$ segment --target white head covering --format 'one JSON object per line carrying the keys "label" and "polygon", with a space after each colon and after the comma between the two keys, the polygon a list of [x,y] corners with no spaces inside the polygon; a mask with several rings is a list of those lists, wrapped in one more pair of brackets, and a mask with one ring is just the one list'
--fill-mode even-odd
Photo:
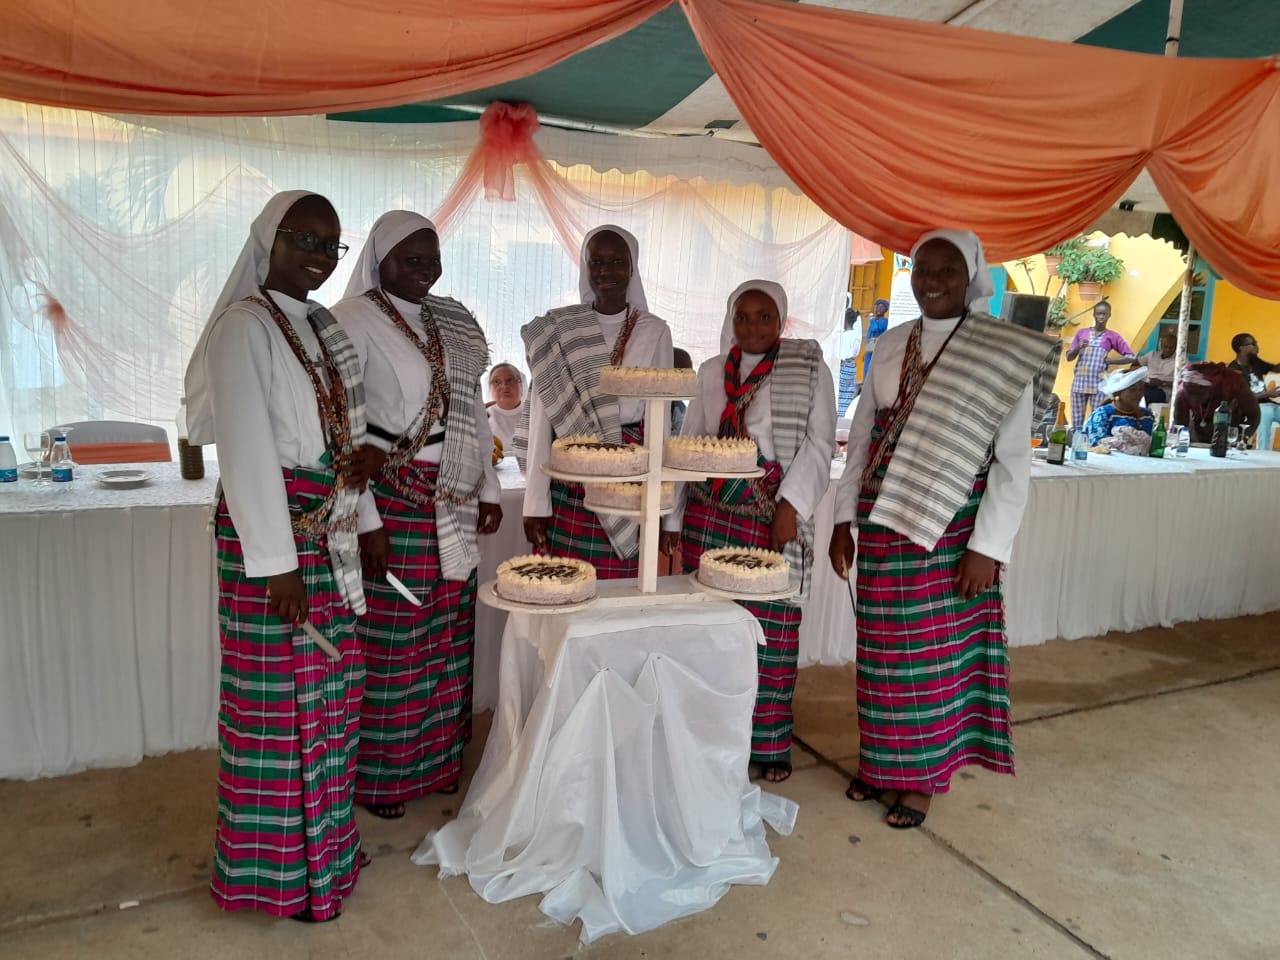
{"label": "white head covering", "polygon": [[270,254],[280,224],[293,205],[303,198],[315,195],[313,191],[296,190],[280,192],[270,198],[250,226],[249,235],[231,272],[207,319],[204,329],[193,351],[185,376],[189,438],[192,444],[206,444],[214,442],[213,410],[205,361],[209,334],[215,322],[227,307],[257,293],[269,273]]}
{"label": "white head covering", "polygon": [[1145,367],[1140,367],[1134,370],[1117,371],[1110,374],[1099,383],[1099,390],[1108,397],[1113,396],[1126,389],[1146,380],[1150,371]]}
{"label": "white head covering", "polygon": [[395,210],[385,213],[376,220],[360,253],[344,294],[348,298],[362,295],[369,290],[380,286],[380,264],[395,246],[405,239],[423,229],[439,234],[432,221],[417,213],[404,210]]}
{"label": "white head covering", "polygon": [[780,328],[785,326],[788,308],[788,300],[785,290],[779,283],[757,279],[742,283],[731,294],[727,302],[727,310],[720,341],[721,354],[727,354],[734,344],[734,318],[738,300],[748,291],[759,291],[772,299],[778,311]]}
{"label": "white head covering", "polygon": [[603,225],[589,231],[583,241],[580,253],[580,279],[579,288],[582,303],[590,305],[594,299],[590,283],[590,276],[587,264],[588,258],[588,245],[592,238],[603,232],[610,232],[619,236],[626,244],[630,253],[632,270],[627,290],[627,303],[633,308],[648,313],[647,301],[638,269],[638,242],[632,234],[624,229],[615,225]]}
{"label": "white head covering", "polygon": [[933,239],[941,239],[953,245],[962,255],[966,263],[969,282],[965,297],[965,305],[971,305],[977,300],[985,300],[994,294],[994,286],[980,239],[974,232],[965,230],[945,229],[935,229],[925,233],[916,241],[911,250],[910,255],[914,259],[919,249],[927,242]]}

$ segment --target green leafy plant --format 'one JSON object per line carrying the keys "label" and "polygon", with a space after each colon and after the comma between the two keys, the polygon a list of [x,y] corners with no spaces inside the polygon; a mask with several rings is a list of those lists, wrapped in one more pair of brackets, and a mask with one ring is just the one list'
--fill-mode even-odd
{"label": "green leafy plant", "polygon": [[1060,329],[1065,326],[1067,322],[1066,307],[1066,302],[1064,298],[1056,297],[1050,301],[1047,317],[1046,324],[1047,329]]}
{"label": "green leafy plant", "polygon": [[1098,247],[1086,247],[1065,253],[1058,267],[1058,274],[1064,283],[1075,283],[1090,282],[1102,284],[1110,283],[1120,278],[1124,272],[1124,262],[1106,250]]}
{"label": "green leafy plant", "polygon": [[1067,253],[1080,250],[1084,247],[1086,241],[1084,237],[1078,236],[1053,245],[1044,252],[1045,257],[1058,257],[1065,256]]}

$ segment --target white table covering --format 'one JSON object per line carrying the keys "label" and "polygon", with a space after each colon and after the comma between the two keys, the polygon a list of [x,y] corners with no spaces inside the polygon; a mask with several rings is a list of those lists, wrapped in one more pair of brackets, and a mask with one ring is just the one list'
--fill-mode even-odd
{"label": "white table covering", "polygon": [[564,924],[581,918],[583,943],[616,931],[639,933],[714,905],[733,883],[766,884],[778,863],[769,853],[762,820],[784,835],[792,830],[798,808],[793,802],[764,793],[748,781],[751,721],[756,685],[756,645],[764,639],[757,620],[732,602],[677,602],[640,607],[596,607],[568,616],[510,614],[503,639],[499,704],[481,762],[456,821],[428,835],[412,858],[419,864],[441,864],[441,876],[467,874],[474,891],[491,904],[540,892],[542,911]]}

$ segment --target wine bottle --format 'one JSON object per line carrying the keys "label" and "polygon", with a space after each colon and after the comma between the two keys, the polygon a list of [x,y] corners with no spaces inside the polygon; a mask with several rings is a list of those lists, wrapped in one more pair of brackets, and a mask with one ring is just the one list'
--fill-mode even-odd
{"label": "wine bottle", "polygon": [[1213,423],[1210,455],[1216,458],[1225,458],[1227,454],[1231,416],[1228,402],[1223,400],[1213,415]]}
{"label": "wine bottle", "polygon": [[1164,458],[1166,449],[1168,436],[1163,414],[1161,414],[1153,431],[1149,455],[1153,458]]}
{"label": "wine bottle", "polygon": [[1047,454],[1047,460],[1049,464],[1061,465],[1065,463],[1067,443],[1067,437],[1065,413],[1065,404],[1059,402],[1056,423],[1049,435]]}

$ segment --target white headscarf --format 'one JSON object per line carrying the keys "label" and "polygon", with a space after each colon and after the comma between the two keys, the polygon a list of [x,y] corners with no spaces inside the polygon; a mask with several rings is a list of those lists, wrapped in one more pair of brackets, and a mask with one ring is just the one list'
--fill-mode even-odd
{"label": "white headscarf", "polygon": [[951,244],[961,253],[966,263],[969,281],[965,296],[965,305],[971,305],[978,300],[985,300],[994,294],[994,286],[980,239],[974,232],[965,230],[945,229],[935,229],[925,233],[916,241],[911,250],[910,255],[914,259],[921,246],[933,239],[941,239]]}
{"label": "white headscarf", "polygon": [[376,220],[362,249],[345,291],[344,298],[359,296],[369,290],[380,286],[380,264],[395,246],[405,239],[421,230],[426,229],[438,234],[435,225],[426,217],[414,212],[403,210],[395,210],[385,213]]}
{"label": "white headscarf", "polygon": [[615,225],[603,225],[589,231],[583,241],[580,253],[580,279],[579,288],[582,303],[590,305],[594,299],[594,294],[591,289],[588,262],[588,245],[592,238],[603,232],[610,232],[619,236],[626,244],[630,253],[631,263],[631,274],[627,290],[627,302],[630,307],[648,313],[647,301],[639,273],[638,256],[638,242],[632,234],[624,229]]}
{"label": "white headscarf", "polygon": [[303,198],[316,195],[313,191],[296,190],[280,192],[270,198],[250,226],[249,235],[223,289],[215,302],[190,359],[185,378],[189,440],[195,446],[214,442],[213,410],[205,359],[209,334],[219,316],[230,306],[258,292],[269,271],[271,250],[281,222],[294,204]]}
{"label": "white headscarf", "polygon": [[739,285],[730,296],[727,303],[727,310],[720,341],[721,353],[726,355],[734,344],[734,319],[738,300],[748,291],[759,291],[772,299],[778,311],[780,328],[785,327],[788,308],[788,299],[784,288],[776,282],[756,279],[745,282]]}

